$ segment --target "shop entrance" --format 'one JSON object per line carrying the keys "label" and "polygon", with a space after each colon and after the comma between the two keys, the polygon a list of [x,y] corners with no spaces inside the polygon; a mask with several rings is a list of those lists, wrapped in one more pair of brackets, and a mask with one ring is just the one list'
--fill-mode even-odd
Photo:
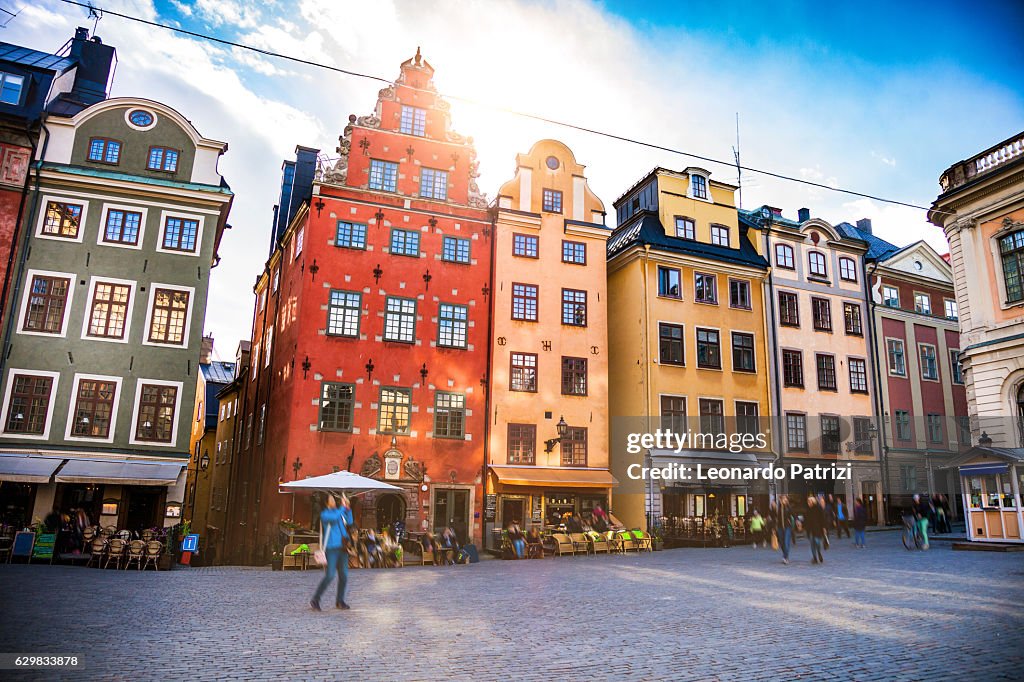
{"label": "shop entrance", "polygon": [[434,534],[440,534],[447,527],[451,527],[454,531],[460,544],[464,544],[468,541],[469,521],[469,490],[461,489],[435,488],[434,493]]}
{"label": "shop entrance", "polygon": [[501,507],[501,522],[503,527],[507,528],[510,523],[516,521],[521,527],[525,522],[525,500],[521,498],[511,498],[503,497]]}
{"label": "shop entrance", "polygon": [[878,525],[879,511],[878,512],[879,503],[877,493],[878,482],[865,481],[861,483],[862,489],[862,497],[867,515],[867,524],[873,526]]}
{"label": "shop entrance", "polygon": [[35,498],[36,484],[5,481],[1,481],[0,486],[0,524],[9,525],[19,529],[27,526],[31,521]]}
{"label": "shop entrance", "polygon": [[404,497],[398,494],[386,494],[379,497],[376,504],[376,518],[378,526],[382,529],[386,528],[393,529],[396,522],[400,522],[405,523],[406,511],[406,503]]}
{"label": "shop entrance", "polygon": [[141,487],[136,486],[124,488],[124,494],[128,497],[123,527],[132,531],[139,531],[160,525],[157,513],[164,490],[157,487]]}

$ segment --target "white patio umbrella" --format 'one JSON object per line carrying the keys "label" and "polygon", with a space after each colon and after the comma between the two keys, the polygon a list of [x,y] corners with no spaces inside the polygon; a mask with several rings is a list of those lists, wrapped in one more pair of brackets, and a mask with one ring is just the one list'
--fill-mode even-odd
{"label": "white patio umbrella", "polygon": [[401,488],[385,482],[369,478],[347,471],[338,471],[329,474],[283,483],[279,486],[283,492],[313,491],[345,493],[351,495],[374,491],[401,491]]}

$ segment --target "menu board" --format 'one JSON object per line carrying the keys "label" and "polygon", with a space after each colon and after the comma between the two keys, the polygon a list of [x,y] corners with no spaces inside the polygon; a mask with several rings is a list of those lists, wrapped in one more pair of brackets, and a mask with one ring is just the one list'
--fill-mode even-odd
{"label": "menu board", "polygon": [[531,498],[533,503],[532,510],[532,523],[540,523],[543,521],[542,510],[542,495],[535,495]]}
{"label": "menu board", "polygon": [[19,531],[16,534],[12,547],[12,556],[17,557],[31,557],[33,545],[35,538],[35,533],[30,531]]}
{"label": "menu board", "polygon": [[496,494],[489,494],[485,496],[484,519],[485,522],[494,522],[496,519]]}
{"label": "menu board", "polygon": [[35,542],[32,552],[32,559],[42,559],[52,561],[57,535],[56,533],[42,533],[37,536]]}

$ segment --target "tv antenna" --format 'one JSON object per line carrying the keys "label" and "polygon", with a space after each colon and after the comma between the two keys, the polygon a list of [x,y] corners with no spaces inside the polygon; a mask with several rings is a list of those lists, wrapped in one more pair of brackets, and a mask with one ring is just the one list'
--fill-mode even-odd
{"label": "tv antenna", "polygon": [[736,143],[732,149],[737,172],[738,200],[738,208],[742,209],[743,205],[742,198],[742,167],[740,157],[740,143],[739,120],[738,112],[736,112]]}
{"label": "tv antenna", "polygon": [[95,35],[96,30],[98,23],[103,17],[102,11],[96,8],[92,2],[87,2],[87,18],[94,20],[92,35]]}

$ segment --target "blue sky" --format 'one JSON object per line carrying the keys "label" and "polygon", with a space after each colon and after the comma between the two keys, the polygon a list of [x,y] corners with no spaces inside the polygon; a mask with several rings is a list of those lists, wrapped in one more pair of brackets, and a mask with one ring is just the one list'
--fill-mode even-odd
{"label": "blue sky", "polygon": [[[500,106],[532,112],[721,159],[731,159],[737,112],[740,116],[744,164],[925,206],[935,198],[941,170],[1024,129],[1024,41],[1018,40],[1024,13],[1020,2],[840,3],[661,3],[491,0],[487,2],[307,0],[243,3],[232,0],[98,0],[113,9],[309,59],[392,78],[418,45],[435,68],[438,89]],[[316,147],[332,157],[348,115],[372,112],[380,85],[204,42],[106,16],[96,32],[118,49],[119,62],[112,94],[150,97],[177,107],[206,136],[230,143],[220,169],[237,193],[219,267],[214,271],[207,322],[220,356],[228,359],[251,326],[252,286],[264,263],[281,162],[299,145]],[[606,207],[654,165],[678,168],[697,164],[691,159],[529,121],[455,102],[451,108],[455,130],[474,136],[481,164],[480,188],[490,195],[514,172],[514,157],[542,137],[560,138],[572,148]],[[900,245],[924,238],[942,253],[946,250],[941,232],[925,223],[923,212],[745,173],[743,206],[773,204],[791,218],[802,205],[830,222],[872,217],[878,234]],[[92,26],[81,9],[50,0],[28,4],[0,39],[49,51],[64,43],[77,25]],[[733,168],[703,164],[720,180],[736,181]]]}

